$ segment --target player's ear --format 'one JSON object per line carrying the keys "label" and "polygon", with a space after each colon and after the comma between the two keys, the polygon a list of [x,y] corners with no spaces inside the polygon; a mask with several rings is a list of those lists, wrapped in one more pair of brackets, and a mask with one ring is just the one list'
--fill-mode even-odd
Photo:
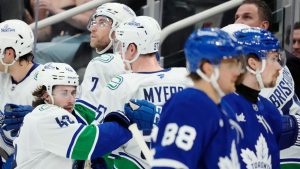
{"label": "player's ear", "polygon": [[269,22],[267,21],[262,21],[260,27],[263,29],[267,30],[269,27]]}
{"label": "player's ear", "polygon": [[15,57],[15,53],[13,49],[12,48],[9,48],[5,49],[5,56],[11,57]]}
{"label": "player's ear", "polygon": [[209,78],[213,72],[213,65],[210,63],[206,61],[204,61],[200,66],[200,68],[204,74],[208,75]]}
{"label": "player's ear", "polygon": [[49,95],[47,91],[45,91],[42,96],[42,99],[48,103],[52,102],[51,101],[50,95]]}
{"label": "player's ear", "polygon": [[[114,39],[115,39],[116,35],[115,37],[115,32],[114,30],[111,34],[111,38]],[[109,36],[109,35],[108,34],[108,36]]]}
{"label": "player's ear", "polygon": [[258,59],[254,57],[248,57],[247,62],[247,64],[249,67],[250,68],[255,71],[255,70],[259,69],[259,67],[260,63]]}
{"label": "player's ear", "polygon": [[137,51],[137,47],[134,43],[130,43],[132,44],[129,44],[127,49],[128,51],[129,53],[130,51],[130,56],[131,56],[133,57],[129,59],[134,59],[132,58],[136,55]]}

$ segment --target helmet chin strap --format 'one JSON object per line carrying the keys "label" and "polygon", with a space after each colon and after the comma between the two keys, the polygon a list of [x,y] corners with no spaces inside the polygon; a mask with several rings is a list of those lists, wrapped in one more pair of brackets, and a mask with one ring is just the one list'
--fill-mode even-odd
{"label": "helmet chin strap", "polygon": [[262,59],[262,66],[261,70],[256,69],[258,70],[255,71],[253,70],[248,66],[246,66],[247,71],[248,71],[253,74],[254,74],[259,85],[260,90],[261,89],[265,88],[262,78],[262,73],[265,69],[266,65],[266,60],[264,59]]}
{"label": "helmet chin strap", "polygon": [[8,73],[8,67],[12,65],[17,61],[15,60],[13,60],[13,62],[9,64],[5,63],[3,60],[3,58],[1,58],[0,61],[1,63],[4,67],[4,72],[7,73]]}
{"label": "helmet chin strap", "polygon": [[[134,56],[132,60],[128,60],[125,58],[125,54],[126,50],[122,50],[122,59],[126,66],[127,66],[128,70],[126,70],[126,73],[128,73],[132,72],[132,68],[131,63],[135,62],[138,58],[140,54],[140,52],[137,52]],[[128,48],[128,45],[127,46]]]}
{"label": "helmet chin strap", "polygon": [[110,42],[109,43],[105,48],[100,51],[96,48],[96,53],[100,54],[100,55],[104,53],[111,48],[113,42],[113,38],[112,40],[111,35],[114,30],[112,29],[111,28],[109,35]]}
{"label": "helmet chin strap", "polygon": [[220,98],[222,98],[225,94],[220,87],[217,81],[219,78],[219,68],[216,66],[214,66],[213,73],[210,78],[208,77],[199,69],[196,70],[197,74],[204,80],[210,83],[213,87],[215,91],[216,91]]}

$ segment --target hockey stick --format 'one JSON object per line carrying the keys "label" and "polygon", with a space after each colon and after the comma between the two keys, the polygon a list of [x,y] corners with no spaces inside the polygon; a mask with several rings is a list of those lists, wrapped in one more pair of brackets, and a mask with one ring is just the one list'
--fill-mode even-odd
{"label": "hockey stick", "polygon": [[153,160],[153,156],[150,150],[145,142],[143,137],[138,128],[136,123],[132,124],[127,128],[131,131],[131,132],[133,136],[134,139],[141,149],[148,163],[151,164],[149,163]]}
{"label": "hockey stick", "polygon": [[0,146],[0,156],[6,161],[7,160],[9,156],[6,151],[2,148]]}

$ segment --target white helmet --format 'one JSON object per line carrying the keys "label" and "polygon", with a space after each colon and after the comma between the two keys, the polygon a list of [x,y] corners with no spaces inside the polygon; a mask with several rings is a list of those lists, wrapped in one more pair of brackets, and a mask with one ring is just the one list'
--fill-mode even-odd
{"label": "white helmet", "polygon": [[112,27],[110,32],[109,35],[110,40],[111,40],[109,44],[106,48],[101,51],[98,51],[96,48],[96,52],[99,54],[101,54],[107,51],[112,45],[112,38],[111,36],[113,31],[123,22],[131,18],[137,17],[134,11],[129,7],[126,5],[119,3],[106,3],[104,4],[103,4],[96,9],[96,11],[91,17],[88,24],[87,29],[90,30],[91,26],[98,16],[103,16],[107,17],[112,20]]}
{"label": "white helmet", "polygon": [[243,29],[250,28],[250,26],[244,24],[238,23],[233,23],[235,24],[230,24],[220,29],[226,32],[230,35],[232,39],[236,40],[235,35],[234,37],[234,33]]}
{"label": "white helmet", "polygon": [[37,80],[39,85],[44,86],[45,86],[48,93],[50,95],[52,94],[52,90],[53,86],[58,85],[65,85],[76,86],[76,88],[79,84],[79,77],[74,69],[69,65],[65,63],[57,63],[52,62],[45,64],[41,70],[38,73],[36,77]]}
{"label": "white helmet", "polygon": [[88,25],[88,30],[90,27],[91,21],[95,20],[98,16],[105,16],[109,18],[113,21],[112,28],[113,29],[114,29],[120,25],[123,22],[131,18],[134,18],[136,15],[134,11],[131,8],[124,4],[118,3],[106,3],[104,4],[103,4],[97,8],[95,13],[91,16],[90,21]]}
{"label": "white helmet", "polygon": [[122,50],[121,51],[123,59],[124,59],[124,55],[126,51],[129,44],[134,43],[137,47],[137,54],[134,59],[130,61],[126,60],[124,60],[125,62],[130,63],[134,62],[138,57],[141,54],[148,54],[157,52],[159,50],[160,42],[160,38],[161,30],[160,26],[157,21],[153,18],[148,16],[139,16],[122,24],[116,29],[116,45],[113,47],[116,47],[118,51]]}
{"label": "white helmet", "polygon": [[[0,24],[0,42],[1,62],[2,64],[8,66],[13,65],[19,58],[20,57],[31,52],[33,48],[34,38],[33,32],[28,24],[20,20],[7,20],[1,23]],[[8,64],[4,63],[3,64],[4,53],[5,49],[10,47],[13,48],[15,52],[16,57],[13,63]]]}

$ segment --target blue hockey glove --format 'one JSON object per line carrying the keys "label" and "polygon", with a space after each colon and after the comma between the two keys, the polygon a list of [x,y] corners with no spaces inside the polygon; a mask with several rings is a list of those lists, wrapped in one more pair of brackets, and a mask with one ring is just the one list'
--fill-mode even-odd
{"label": "blue hockey glove", "polygon": [[20,105],[10,104],[6,104],[4,109],[4,117],[5,115],[3,122],[2,129],[8,131],[13,130],[11,131],[11,135],[12,137],[16,136],[23,122],[25,115],[32,111],[33,110],[32,106],[26,105]]}
{"label": "blue hockey glove", "polygon": [[300,145],[300,115],[296,113],[297,114],[291,115],[282,115],[281,120],[282,120],[282,124],[281,133],[279,141],[280,148],[281,150],[289,147],[295,144],[298,145]]}
{"label": "blue hockey glove", "polygon": [[126,116],[131,120],[131,123],[136,123],[139,129],[144,131],[151,130],[154,124],[158,122],[159,115],[156,109],[156,106],[153,104],[145,100],[139,100],[131,99],[129,103],[125,104],[125,106],[124,108]]}

